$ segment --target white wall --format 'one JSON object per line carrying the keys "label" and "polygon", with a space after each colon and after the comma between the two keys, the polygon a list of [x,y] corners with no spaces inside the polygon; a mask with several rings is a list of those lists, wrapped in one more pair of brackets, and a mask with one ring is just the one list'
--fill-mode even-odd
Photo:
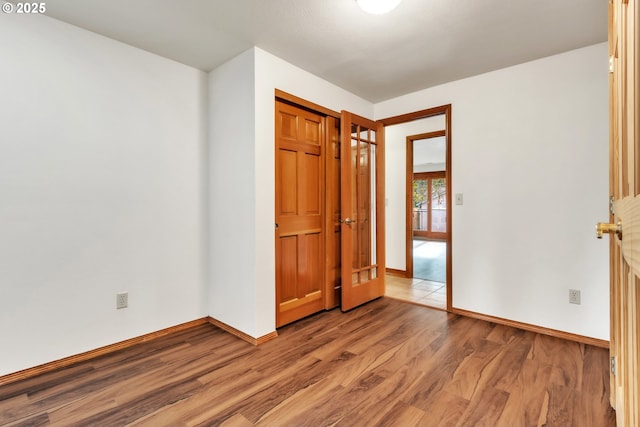
{"label": "white wall", "polygon": [[210,315],[215,318],[256,338],[275,331],[275,246],[274,233],[275,213],[274,126],[275,114],[274,105],[276,88],[334,110],[346,109],[368,117],[373,117],[373,105],[362,99],[258,48],[252,48],[210,73],[211,167],[211,254]]}
{"label": "white wall", "polygon": [[[594,238],[594,223],[608,218],[608,88],[606,43],[585,48],[432,88],[374,105],[377,119],[444,104],[452,104],[452,193],[464,193],[464,206],[453,206],[453,307],[602,339],[609,338],[608,295],[608,243]],[[405,163],[388,156],[387,175],[404,176]],[[404,236],[404,222],[387,223],[387,235]],[[404,239],[395,239],[393,247],[388,246],[387,258],[392,260],[395,253],[404,253]],[[581,289],[582,305],[568,304],[568,289]],[[404,209],[404,201],[396,203],[390,199],[388,212]],[[401,147],[387,147],[388,152],[396,151],[397,157],[404,159]],[[404,186],[394,192],[404,195]],[[387,194],[395,194],[388,186]]]}
{"label": "white wall", "polygon": [[[6,374],[206,316],[206,195],[206,74],[196,70],[43,16],[0,14],[0,206],[0,344],[0,375]],[[129,291],[129,309],[115,309],[116,292]]]}
{"label": "white wall", "polygon": [[209,158],[210,194],[210,257],[209,261],[210,277],[208,300],[210,316],[250,335],[256,336],[257,301],[255,217],[257,212],[254,178],[256,173],[255,132],[255,62],[253,50],[249,50],[209,73],[209,88],[210,154]]}

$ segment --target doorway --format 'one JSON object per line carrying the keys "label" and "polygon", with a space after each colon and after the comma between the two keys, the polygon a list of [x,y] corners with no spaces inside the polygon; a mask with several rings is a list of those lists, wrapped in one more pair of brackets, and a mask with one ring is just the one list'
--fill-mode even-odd
{"label": "doorway", "polygon": [[[394,143],[396,152],[391,162],[404,164],[404,173],[396,166],[394,170],[395,176],[404,175],[404,192],[397,183],[390,182],[405,198],[401,200],[397,197],[388,203],[389,217],[393,218],[396,233],[401,231],[405,239],[396,234],[394,243],[388,246],[388,258],[393,263],[387,271],[393,275],[387,278],[387,296],[392,297],[443,310],[451,310],[452,304],[451,184],[451,105],[447,105],[381,120],[393,133],[387,137],[388,152]],[[405,220],[401,226],[397,225],[401,219]],[[399,250],[404,252],[402,259]]]}
{"label": "doorway", "polygon": [[447,151],[445,130],[407,136],[407,185],[411,190],[411,194],[407,193],[407,219],[411,213],[411,221],[407,221],[407,235],[411,234],[411,241],[407,245],[407,269],[413,279],[412,285],[429,293],[419,301],[428,305],[440,308],[446,307],[447,228],[448,219],[447,200],[449,196],[448,192],[446,166]]}
{"label": "doorway", "polygon": [[447,206],[448,192],[446,166],[447,153],[445,131],[439,131],[407,136],[407,188],[412,190],[407,195],[407,236],[411,235],[411,241],[407,240],[407,276],[429,282],[429,289],[434,289],[432,296],[438,306],[445,306],[446,284],[446,261],[448,211]]}

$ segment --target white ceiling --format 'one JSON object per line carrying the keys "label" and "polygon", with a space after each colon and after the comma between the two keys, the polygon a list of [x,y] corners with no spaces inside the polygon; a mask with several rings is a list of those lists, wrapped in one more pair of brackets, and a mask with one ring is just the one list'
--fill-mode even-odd
{"label": "white ceiling", "polygon": [[50,0],[46,3],[47,15],[208,72],[251,46],[257,46],[285,60],[373,102],[377,102],[428,87],[605,41],[607,37],[607,0],[403,0],[397,9],[386,15],[369,15],[361,11],[353,0]]}

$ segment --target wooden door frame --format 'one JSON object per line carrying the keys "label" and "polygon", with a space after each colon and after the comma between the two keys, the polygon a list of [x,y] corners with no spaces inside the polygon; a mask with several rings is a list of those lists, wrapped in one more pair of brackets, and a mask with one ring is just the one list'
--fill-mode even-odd
{"label": "wooden door frame", "polygon": [[[452,162],[451,149],[452,136],[451,123],[451,104],[448,104],[431,108],[401,115],[389,117],[378,121],[387,126],[406,123],[422,119],[441,115],[445,115],[445,129],[441,131],[432,132],[421,135],[438,134],[433,136],[445,136],[446,149],[445,174],[448,196],[446,206],[447,206],[446,269],[446,311],[452,311],[452,290],[453,286],[452,277],[452,199],[451,195],[452,181],[452,170],[451,166]],[[407,149],[407,185],[406,190],[407,196],[406,219],[407,217],[406,246],[406,277],[413,278],[413,258],[410,198],[413,182],[413,150]],[[409,140],[407,138],[407,148],[409,144]],[[409,152],[412,156],[409,160]]]}

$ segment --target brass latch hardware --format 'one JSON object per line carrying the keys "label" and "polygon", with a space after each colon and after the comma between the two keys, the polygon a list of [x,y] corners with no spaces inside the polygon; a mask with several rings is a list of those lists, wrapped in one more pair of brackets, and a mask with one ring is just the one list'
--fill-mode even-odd
{"label": "brass latch hardware", "polygon": [[601,239],[604,233],[608,233],[612,234],[613,233],[617,234],[620,239],[622,239],[622,223],[620,220],[617,224],[603,223],[597,223],[596,230],[597,239]]}

